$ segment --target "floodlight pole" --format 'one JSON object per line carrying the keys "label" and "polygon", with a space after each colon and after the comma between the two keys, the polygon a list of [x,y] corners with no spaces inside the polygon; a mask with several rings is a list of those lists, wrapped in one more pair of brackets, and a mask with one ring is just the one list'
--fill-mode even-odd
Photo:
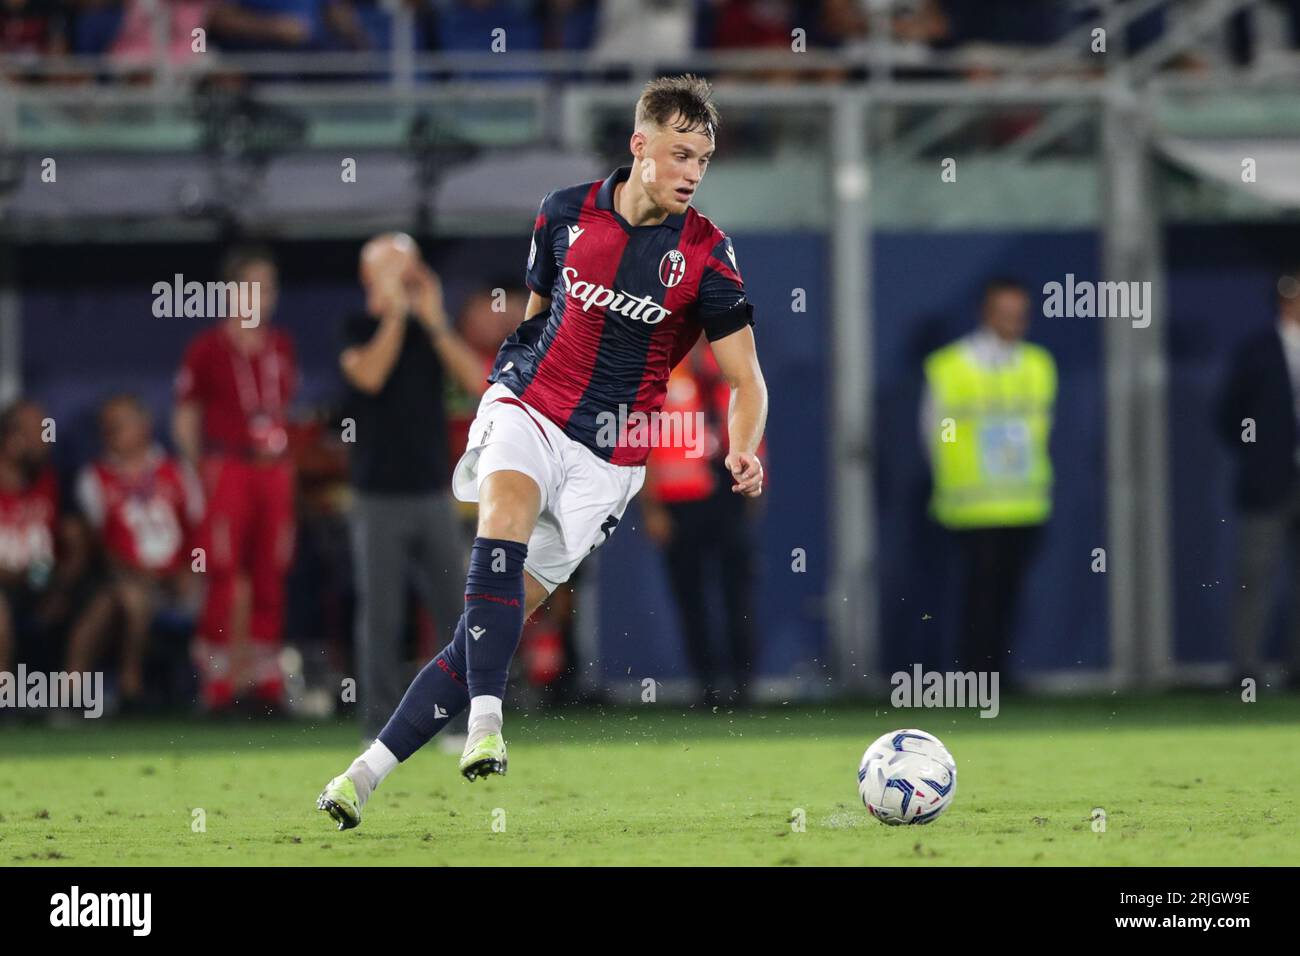
{"label": "floodlight pole", "polygon": [[831,578],[826,594],[829,635],[834,654],[836,689],[841,692],[861,692],[877,682],[870,677],[878,666],[878,605],[875,566],[876,530],[870,474],[872,431],[872,318],[867,114],[870,102],[862,92],[847,88],[832,98],[830,150],[833,207],[830,237],[831,329],[831,374],[828,381],[831,418],[829,433],[829,537],[832,551]]}
{"label": "floodlight pole", "polygon": [[1110,677],[1116,687],[1147,686],[1163,684],[1172,668],[1171,550],[1170,545],[1166,327],[1159,212],[1152,168],[1151,131],[1138,93],[1119,70],[1103,101],[1102,177],[1104,213],[1101,225],[1103,276],[1109,282],[1139,283],[1148,309],[1143,318],[1103,317],[1107,476],[1107,542],[1097,544],[1105,549],[1110,615]]}

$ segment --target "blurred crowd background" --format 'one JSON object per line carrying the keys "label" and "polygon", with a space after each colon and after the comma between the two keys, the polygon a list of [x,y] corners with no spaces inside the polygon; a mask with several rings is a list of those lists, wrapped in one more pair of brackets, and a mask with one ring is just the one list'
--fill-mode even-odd
{"label": "blurred crowd background", "polygon": [[[712,706],[877,692],[896,668],[993,666],[1028,691],[1067,691],[1296,681],[1300,590],[1286,552],[1297,540],[1295,281],[1300,139],[1300,3],[1268,0],[703,0],[369,3],[353,0],[0,0],[0,585],[0,665],[105,670],[116,710],[319,714],[356,709],[367,647],[356,526],[367,487],[342,426],[367,401],[340,371],[340,355],[364,339],[368,308],[357,260],[364,241],[389,229],[411,234],[438,283],[438,315],[467,354],[436,359],[436,406],[390,452],[421,459],[436,476],[419,490],[441,495],[483,387],[460,361],[471,352],[484,369],[522,314],[529,228],[543,194],[625,164],[632,103],[648,76],[689,69],[714,80],[723,117],[718,153],[697,205],[733,237],[772,398],[763,500],[733,515],[715,467],[724,449],[724,394],[705,352],[676,376],[673,399],[710,420],[710,462],[644,494],[618,533],[527,627],[512,693],[527,703],[642,699],[649,679],[661,697]],[[1024,400],[1024,427],[1001,428],[998,461],[1055,477],[990,521],[950,505],[972,468],[932,444],[945,393],[965,373]],[[267,288],[266,337],[249,339],[212,316],[158,316],[155,285],[239,278],[249,268]],[[446,641],[446,622],[411,550],[411,578],[383,581],[369,599],[397,609],[400,685]],[[1044,286],[1068,278],[1151,283],[1150,321],[1043,315]],[[474,514],[458,507],[449,547],[463,549]],[[1004,365],[1028,354],[1036,376],[1004,383]],[[198,438],[184,408],[213,402],[226,411],[202,416]],[[215,513],[246,538],[213,538]],[[1243,418],[1260,425],[1260,444],[1240,439]],[[413,309],[409,334],[440,320]],[[955,342],[979,361],[953,365]]]}
{"label": "blurred crowd background", "polygon": [[[616,74],[626,62],[684,60],[696,52],[790,49],[796,29],[802,48],[856,54],[883,37],[891,46],[902,77],[987,74],[989,67],[948,63],[929,54],[980,49],[1015,57],[1061,42],[1080,26],[1124,6],[1142,7],[1115,39],[1135,54],[1179,30],[1198,12],[1199,2],[1153,4],[1135,0],[922,0],[883,3],[870,0],[395,0],[5,0],[0,28],[0,51],[11,58],[5,71],[12,78],[70,81],[70,75],[39,61],[54,55],[106,56],[109,68],[146,65],[161,48],[173,65],[212,64],[217,60],[193,49],[193,30],[205,28],[212,52],[251,53],[390,51],[396,43],[431,52],[482,52],[484,35],[501,29],[507,52],[568,51],[587,55]],[[1170,68],[1201,69],[1226,64],[1240,67],[1300,46],[1300,2],[1276,0],[1263,23],[1244,8],[1231,16],[1217,35],[1180,52]],[[764,72],[770,80],[834,82],[854,69],[847,64],[817,73]],[[1087,36],[1077,38],[1081,50],[1093,41]]]}

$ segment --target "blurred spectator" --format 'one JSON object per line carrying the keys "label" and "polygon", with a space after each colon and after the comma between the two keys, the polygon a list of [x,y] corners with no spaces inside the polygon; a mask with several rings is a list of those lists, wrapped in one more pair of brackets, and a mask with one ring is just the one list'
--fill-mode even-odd
{"label": "blurred spectator", "polygon": [[[700,344],[671,372],[661,421],[683,423],[682,442],[653,448],[647,464],[645,490],[640,500],[646,535],[662,549],[687,654],[702,691],[705,706],[713,706],[728,698],[735,704],[745,704],[756,659],[754,616],[754,540],[752,525],[756,502],[731,491],[734,480],[725,465],[728,410],[731,392],[709,349]],[[708,591],[715,583],[719,588],[724,617],[725,653],[715,652]],[[765,460],[764,447],[757,452]]]}
{"label": "blurred spectator", "polygon": [[1300,275],[1299,271],[1283,278],[1278,287],[1276,325],[1246,339],[1233,355],[1220,407],[1220,432],[1236,460],[1235,500],[1238,511],[1237,578],[1232,611],[1233,657],[1238,679],[1249,676],[1259,681],[1262,649],[1276,603],[1276,584],[1279,565],[1286,561],[1290,567],[1292,614],[1289,639],[1289,684],[1300,687],[1300,560],[1286,552],[1300,531],[1300,330]]}
{"label": "blurred spectator", "polygon": [[350,0],[215,0],[208,25],[214,38],[225,49],[235,51],[280,51],[347,48],[364,49],[370,41],[359,22]]}
{"label": "blurred spectator", "polygon": [[[498,35],[504,40],[506,52],[515,51],[538,50],[542,48],[543,22],[533,0],[430,0],[434,15],[438,48],[445,51],[490,52]],[[504,32],[495,36],[497,29]]]}
{"label": "blurred spectator", "polygon": [[[504,340],[516,330],[526,307],[527,288],[500,279],[497,284],[478,288],[467,296],[462,305],[458,323],[466,341],[483,360],[485,375],[490,372],[498,351]],[[476,399],[483,389],[477,389]]]}
{"label": "blurred spectator", "polygon": [[205,28],[213,0],[125,0],[121,25],[109,48],[109,55],[119,63],[141,66],[148,66],[155,62],[155,29],[159,18],[165,18],[165,50],[168,61],[175,66],[201,62],[205,54],[194,51],[193,31]]}
{"label": "blurred spectator", "polygon": [[67,52],[65,35],[67,14],[66,5],[62,0],[0,0],[0,53],[12,56],[39,56]]}
{"label": "blurred spectator", "polygon": [[548,49],[583,50],[592,47],[598,18],[606,4],[603,0],[545,0],[544,9],[545,20],[544,31],[544,44]]}
{"label": "blurred spectator", "polygon": [[648,60],[663,62],[683,62],[692,49],[695,19],[694,0],[602,0],[598,7],[596,33],[593,54],[597,59],[633,62]]}
{"label": "blurred spectator", "polygon": [[715,17],[711,46],[721,49],[781,48],[790,51],[792,42],[791,32],[795,25],[796,4],[788,0],[720,0]]}
{"label": "blurred spectator", "polygon": [[[19,64],[32,63],[45,56],[68,53],[67,33],[68,23],[66,4],[59,0],[0,0],[0,55],[16,59]],[[0,80],[16,81],[26,79],[22,65],[0,69]]]}
{"label": "blurred spectator", "polygon": [[429,47],[428,34],[432,13],[427,0],[352,0],[352,11],[359,27],[365,36],[363,47],[377,51],[392,51],[395,43],[404,42],[398,34],[398,11],[403,7],[411,14],[410,21],[412,32],[410,42],[414,49],[423,50]]}
{"label": "blurred spectator", "polygon": [[408,235],[390,234],[371,239],[362,250],[359,273],[366,292],[366,311],[346,321],[340,365],[349,387],[348,413],[355,422],[355,441],[351,443],[352,482],[356,490],[353,512],[353,560],[358,598],[356,640],[359,663],[358,686],[364,736],[373,740],[397,707],[411,676],[403,671],[401,651],[407,584],[411,577],[448,645],[464,609],[464,543],[458,532],[451,493],[444,400],[445,376],[451,376],[464,388],[482,393],[486,386],[481,360],[448,323],[438,278],[421,259],[418,247]]}
{"label": "blurred spectator", "polygon": [[1097,10],[1086,11],[1072,0],[947,0],[941,0],[941,8],[952,38],[959,43],[980,43],[1019,47],[1045,46],[1063,38],[1074,21],[1096,20]]}
{"label": "blurred spectator", "polygon": [[1043,347],[1025,342],[1030,300],[1026,287],[1013,280],[993,279],[985,287],[979,329],[930,354],[925,361],[925,387],[921,413],[921,440],[933,470],[932,516],[954,535],[961,564],[964,592],[957,660],[966,668],[1007,672],[1016,614],[1026,574],[1051,511],[1052,467],[1048,446],[1056,394],[1056,367],[1052,356]]}
{"label": "blurred spectator", "polygon": [[[293,641],[305,661],[301,674],[305,685],[316,687],[325,697],[309,703],[307,695],[293,694],[296,710],[332,713],[338,698],[338,675],[356,673],[351,666],[355,601],[348,515],[352,499],[348,473],[348,452],[339,430],[344,413],[335,400],[297,411],[288,427],[289,447],[297,479],[297,534],[294,558],[286,583],[286,642]],[[290,674],[289,690],[293,691],[296,678]]]}
{"label": "blurred spectator", "polygon": [[[700,36],[707,38],[707,45],[723,51],[766,50],[774,54],[783,52],[789,54],[794,50],[796,27],[804,31],[803,41],[808,48],[824,43],[815,2],[799,2],[795,0],[712,0],[697,24]],[[790,57],[789,67],[733,68],[719,73],[719,79],[735,78],[746,81],[762,81],[775,84],[808,81],[836,82],[844,78],[841,70],[806,71],[794,68],[798,57]]]}
{"label": "blurred spectator", "polygon": [[97,533],[108,564],[108,579],[76,620],[69,640],[68,671],[91,671],[103,643],[116,619],[121,621],[121,664],[119,690],[125,706],[139,702],[144,690],[144,656],[152,624],[160,610],[189,600],[197,585],[191,572],[189,546],[202,510],[199,488],[154,441],[152,417],[137,397],[126,395],[110,398],[100,409],[100,424],[103,453],[98,460],[85,466],[78,477],[76,493],[80,510]]}
{"label": "blurred spectator", "polygon": [[37,670],[53,669],[62,658],[61,646],[66,623],[88,584],[88,549],[83,527],[74,517],[61,515],[59,482],[50,460],[51,442],[46,436],[47,418],[40,404],[20,399],[0,413],[0,670],[10,670],[17,660]]}
{"label": "blurred spectator", "polygon": [[[1280,49],[1293,53],[1300,49],[1300,0],[1272,0],[1262,9],[1257,7],[1243,10],[1234,15],[1229,22],[1228,35],[1229,54],[1233,63],[1242,66],[1257,62],[1265,48]],[[1270,36],[1266,20],[1278,18],[1282,21],[1278,30]]]}
{"label": "blurred spectator", "polygon": [[[1168,16],[1175,5],[1162,7],[1156,7],[1132,19],[1125,29],[1124,41],[1126,54],[1130,56],[1143,52],[1162,38],[1168,29]],[[1124,3],[1136,4],[1136,0],[1120,0]],[[1097,12],[1104,14],[1104,10],[1099,8]]]}
{"label": "blurred spectator", "polygon": [[33,402],[19,401],[0,412],[0,671],[12,671],[17,660],[38,668],[50,658],[38,643],[37,611],[39,603],[47,591],[54,568],[59,502],[58,486],[53,471],[31,444],[33,421],[38,441],[43,413]]}
{"label": "blurred spectator", "polygon": [[[928,47],[940,44],[951,36],[952,25],[939,0],[896,0],[885,19],[888,24],[891,38],[897,43]],[[827,35],[850,47],[857,46],[870,35],[875,24],[874,9],[879,5],[869,0],[823,0],[821,7],[822,26]]]}
{"label": "blurred spectator", "polygon": [[[285,579],[294,547],[294,469],[289,457],[286,412],[297,388],[297,369],[292,342],[285,332],[270,327],[278,292],[278,272],[269,251],[259,247],[237,247],[227,254],[221,273],[226,282],[240,282],[245,297],[257,290],[259,309],[247,328],[232,300],[223,321],[192,339],[177,377],[173,435],[184,464],[201,474],[206,511],[199,539],[205,552],[207,593],[196,640],[203,703],[213,711],[228,709],[248,683],[262,712],[278,712],[282,705],[283,680],[278,658],[284,627]],[[244,586],[251,592],[248,618],[235,607]]]}
{"label": "blurred spectator", "polygon": [[[468,432],[474,418],[487,377],[490,373],[500,346],[516,329],[527,305],[528,290],[510,280],[499,279],[472,292],[462,302],[457,322],[458,331],[479,359],[482,374],[481,379],[472,390],[454,386],[448,393],[448,450],[451,461],[457,459],[467,444]],[[464,511],[471,523],[475,527],[476,504],[464,504]]]}

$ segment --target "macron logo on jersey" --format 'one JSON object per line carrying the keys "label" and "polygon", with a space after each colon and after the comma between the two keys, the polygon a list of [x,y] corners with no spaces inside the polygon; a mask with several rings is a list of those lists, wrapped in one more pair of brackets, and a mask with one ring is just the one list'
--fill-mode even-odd
{"label": "macron logo on jersey", "polygon": [[576,267],[566,267],[561,271],[566,295],[583,303],[583,312],[596,308],[620,314],[633,321],[641,321],[648,325],[658,324],[671,314],[671,310],[655,303],[649,295],[638,297],[579,279]]}
{"label": "macron logo on jersey", "polygon": [[567,226],[568,232],[568,245],[571,247],[578,238],[582,235],[586,228],[573,225]]}

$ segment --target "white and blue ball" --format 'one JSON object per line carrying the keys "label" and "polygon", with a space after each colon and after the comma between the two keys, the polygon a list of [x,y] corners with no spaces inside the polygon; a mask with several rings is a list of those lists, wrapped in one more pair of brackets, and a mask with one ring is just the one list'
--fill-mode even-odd
{"label": "white and blue ball", "polygon": [[902,729],[885,734],[872,743],[863,756],[858,773],[859,792],[865,806],[879,820],[888,825],[913,825],[930,823],[944,812],[952,802],[956,789],[957,773],[955,760],[942,742],[932,735],[918,729]]}

